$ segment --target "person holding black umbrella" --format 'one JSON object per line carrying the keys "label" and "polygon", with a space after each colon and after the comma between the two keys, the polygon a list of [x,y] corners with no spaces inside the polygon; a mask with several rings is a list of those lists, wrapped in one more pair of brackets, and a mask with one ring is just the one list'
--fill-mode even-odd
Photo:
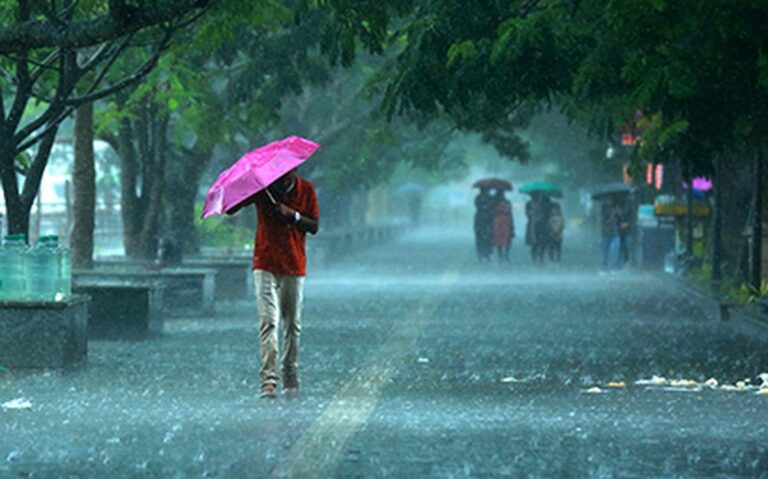
{"label": "person holding black umbrella", "polygon": [[474,218],[474,226],[475,242],[477,254],[480,261],[484,261],[489,260],[492,252],[492,228],[493,214],[494,198],[491,192],[492,188],[480,187],[480,190],[474,201],[476,210]]}

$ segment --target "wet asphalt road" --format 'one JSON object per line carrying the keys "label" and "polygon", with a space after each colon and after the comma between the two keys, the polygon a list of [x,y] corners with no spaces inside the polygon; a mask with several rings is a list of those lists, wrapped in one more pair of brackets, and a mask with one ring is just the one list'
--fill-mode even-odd
{"label": "wet asphalt road", "polygon": [[[532,268],[521,245],[514,245],[511,265],[476,263],[469,235],[447,231],[414,234],[328,267],[315,267],[307,282],[301,362],[302,394],[296,399],[258,400],[256,307],[250,302],[219,304],[215,318],[168,320],[163,336],[144,342],[90,342],[89,365],[77,372],[0,373],[0,403],[23,397],[33,404],[32,410],[0,410],[0,477],[757,477],[768,477],[768,396],[716,388],[670,388],[635,385],[655,375],[671,379],[732,384],[768,370],[768,351],[764,344],[732,335],[701,305],[655,274],[597,274],[590,248],[567,247],[563,265]],[[608,388],[609,382],[623,382],[626,387]]]}

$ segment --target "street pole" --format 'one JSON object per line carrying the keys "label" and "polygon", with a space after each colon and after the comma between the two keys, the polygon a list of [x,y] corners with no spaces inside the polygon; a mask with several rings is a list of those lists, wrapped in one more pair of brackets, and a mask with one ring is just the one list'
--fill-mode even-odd
{"label": "street pole", "polygon": [[762,239],[763,235],[762,194],[762,182],[763,168],[761,159],[761,150],[755,154],[754,163],[754,206],[755,210],[754,221],[752,230],[752,274],[751,283],[755,291],[760,291],[762,279]]}
{"label": "street pole", "polygon": [[687,206],[686,229],[686,247],[687,259],[690,260],[693,258],[693,247],[694,243],[693,226],[693,192],[692,169],[690,163],[686,163],[685,174],[687,185],[688,185],[686,199]]}
{"label": "street pole", "polygon": [[722,158],[718,155],[714,160],[714,191],[715,195],[713,217],[713,238],[712,261],[711,286],[714,293],[719,295],[722,281],[722,257],[723,253],[722,234],[722,197],[723,184],[722,173]]}

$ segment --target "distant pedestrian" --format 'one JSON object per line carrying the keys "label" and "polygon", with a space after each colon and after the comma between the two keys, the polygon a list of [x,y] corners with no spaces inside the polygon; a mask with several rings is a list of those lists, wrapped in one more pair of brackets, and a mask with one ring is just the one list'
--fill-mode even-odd
{"label": "distant pedestrian", "polygon": [[560,263],[562,252],[562,247],[563,233],[565,225],[565,221],[560,204],[553,202],[548,223],[549,236],[548,241],[548,252],[550,261]]}
{"label": "distant pedestrian", "polygon": [[617,206],[619,217],[618,221],[619,225],[619,267],[622,267],[630,262],[631,238],[632,214],[629,198],[624,198]]}
{"label": "distant pedestrian", "polygon": [[526,242],[531,248],[532,259],[538,263],[543,263],[548,242],[549,234],[549,229],[548,222],[552,203],[548,196],[544,195],[539,192],[534,192],[529,200],[526,204],[526,214],[528,219],[526,233]]}
{"label": "distant pedestrian", "polygon": [[600,223],[601,227],[601,267],[605,270],[612,269],[618,269],[620,265],[620,256],[619,249],[620,235],[621,211],[615,200],[611,198],[602,203],[601,208],[601,219]]}
{"label": "distant pedestrian", "polygon": [[497,249],[498,256],[501,261],[509,261],[509,253],[512,240],[515,236],[514,223],[511,203],[506,199],[502,190],[497,190],[495,197],[495,205],[493,208],[493,224],[492,245]]}
{"label": "distant pedestrian", "polygon": [[253,260],[257,307],[259,318],[259,334],[261,397],[272,398],[277,396],[278,328],[281,322],[284,329],[283,353],[280,359],[284,394],[295,395],[299,390],[298,369],[298,359],[303,299],[303,286],[306,269],[305,239],[307,233],[316,234],[319,228],[319,208],[316,192],[311,182],[300,177],[294,169],[274,182],[271,186],[253,196],[246,202],[226,213],[233,214],[246,205],[255,203],[258,219]]}
{"label": "distant pedestrian", "polygon": [[476,249],[480,261],[489,260],[492,252],[493,216],[493,209],[495,202],[494,197],[492,193],[495,193],[495,189],[481,187],[479,192],[475,199],[475,206],[476,210],[474,218],[474,228]]}

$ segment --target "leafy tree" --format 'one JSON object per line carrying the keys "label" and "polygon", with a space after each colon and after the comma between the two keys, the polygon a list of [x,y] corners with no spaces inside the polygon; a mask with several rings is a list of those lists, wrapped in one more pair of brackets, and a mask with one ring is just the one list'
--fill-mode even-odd
{"label": "leafy tree", "polygon": [[399,117],[389,121],[377,108],[382,96],[369,86],[382,60],[364,54],[348,68],[334,70],[329,82],[305,89],[301,94],[288,98],[280,112],[281,120],[274,135],[279,136],[295,132],[317,141],[323,146],[302,168],[302,173],[313,179],[322,197],[324,224],[332,228],[363,220],[357,216],[365,211],[365,196],[370,189],[387,181],[400,164],[431,171],[449,169],[461,161],[449,149],[456,132],[447,123],[433,122],[421,126],[415,118]]}
{"label": "leafy tree", "polygon": [[[315,24],[322,21],[322,15],[313,22],[294,23],[290,5],[265,1],[256,3],[240,4],[217,4],[195,30],[188,30],[183,47],[171,50],[146,83],[124,99],[116,98],[99,116],[99,134],[119,151],[123,165],[123,217],[126,253],[135,257],[153,257],[158,235],[168,235],[180,242],[187,251],[197,251],[198,244],[195,226],[194,202],[202,175],[215,157],[226,158],[227,165],[242,151],[268,140],[266,134],[279,118],[278,111],[285,96],[300,92],[305,85],[325,81],[327,62],[313,51],[320,40]],[[142,138],[164,142],[164,148],[158,149],[144,142],[145,153],[136,154],[142,147]],[[151,134],[138,134],[149,126],[155,129]],[[150,109],[150,115],[139,114]]]}
{"label": "leafy tree", "polygon": [[[187,24],[205,11],[209,2],[200,0],[129,2],[119,0],[78,2],[70,1],[35,2],[28,0],[0,1],[0,11],[6,21],[0,24],[0,68],[5,76],[0,92],[0,175],[7,208],[9,232],[28,234],[30,210],[38,191],[59,124],[79,106],[104,98],[139,82],[156,64],[161,52],[168,44],[173,33]],[[110,74],[114,63],[137,44],[150,51],[149,55],[120,76]],[[23,187],[19,185],[17,174],[25,176]]]}

